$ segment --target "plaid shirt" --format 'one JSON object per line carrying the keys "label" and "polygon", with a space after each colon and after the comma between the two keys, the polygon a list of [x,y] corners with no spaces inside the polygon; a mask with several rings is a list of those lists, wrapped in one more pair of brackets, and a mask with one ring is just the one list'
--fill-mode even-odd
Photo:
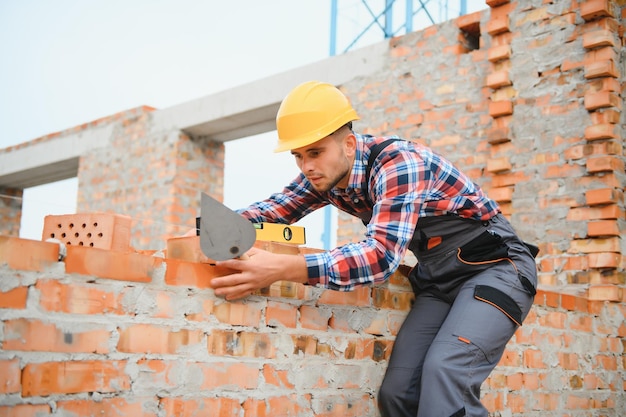
{"label": "plaid shirt", "polygon": [[383,282],[397,269],[413,236],[419,218],[451,214],[479,220],[488,220],[500,211],[497,203],[489,199],[482,190],[448,161],[426,147],[410,141],[397,141],[390,144],[382,151],[371,169],[370,186],[366,184],[366,168],[371,146],[389,138],[357,134],[357,149],[348,187],[344,189],[335,188],[323,193],[315,191],[307,179],[301,174],[279,193],[238,212],[254,222],[267,222],[292,224],[313,211],[330,204],[345,212],[366,219],[371,218],[366,228],[365,239],[357,243],[349,243],[326,252],[305,255],[310,284],[337,290],[350,291],[357,285]]}

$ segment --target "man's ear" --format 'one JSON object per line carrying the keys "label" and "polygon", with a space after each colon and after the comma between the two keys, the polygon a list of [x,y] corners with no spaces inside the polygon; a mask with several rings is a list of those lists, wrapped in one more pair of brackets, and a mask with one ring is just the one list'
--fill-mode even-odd
{"label": "man's ear", "polygon": [[357,142],[355,135],[351,132],[344,138],[344,147],[346,155],[346,156],[351,157],[355,155],[356,154]]}

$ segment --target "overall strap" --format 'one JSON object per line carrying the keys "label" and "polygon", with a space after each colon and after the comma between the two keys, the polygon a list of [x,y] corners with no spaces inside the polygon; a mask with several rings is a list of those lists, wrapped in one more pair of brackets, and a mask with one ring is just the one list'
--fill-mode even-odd
{"label": "overall strap", "polygon": [[[384,148],[393,142],[403,140],[399,138],[391,138],[375,145],[371,148],[371,152],[367,162],[365,178],[365,186],[367,191],[365,194],[369,201],[369,184],[371,172],[371,168],[376,159]],[[363,213],[360,217],[364,225],[368,224],[371,217],[371,212],[367,213]]]}
{"label": "overall strap", "polygon": [[369,183],[371,171],[371,167],[382,150],[390,144],[396,141],[403,140],[399,138],[391,138],[375,145],[371,148],[371,152],[367,162],[365,179],[368,190],[369,188]]}

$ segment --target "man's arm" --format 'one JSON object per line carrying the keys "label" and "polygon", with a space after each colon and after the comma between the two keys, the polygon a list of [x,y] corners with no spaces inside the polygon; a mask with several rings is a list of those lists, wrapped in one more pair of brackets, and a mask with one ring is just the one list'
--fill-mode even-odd
{"label": "man's arm", "polygon": [[254,248],[246,253],[247,259],[235,259],[217,262],[216,265],[240,271],[229,275],[211,279],[210,286],[215,289],[215,294],[231,300],[247,297],[257,290],[268,287],[276,281],[285,281],[298,282],[304,284],[308,282],[308,276],[305,258],[301,255],[283,254],[277,254]]}

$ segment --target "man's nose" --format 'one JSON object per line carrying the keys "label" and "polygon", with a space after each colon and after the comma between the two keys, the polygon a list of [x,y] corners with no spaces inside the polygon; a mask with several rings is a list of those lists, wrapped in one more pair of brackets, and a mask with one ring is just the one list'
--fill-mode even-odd
{"label": "man's nose", "polygon": [[303,157],[302,159],[301,170],[304,172],[312,171],[313,169],[313,163],[311,159],[306,157]]}

